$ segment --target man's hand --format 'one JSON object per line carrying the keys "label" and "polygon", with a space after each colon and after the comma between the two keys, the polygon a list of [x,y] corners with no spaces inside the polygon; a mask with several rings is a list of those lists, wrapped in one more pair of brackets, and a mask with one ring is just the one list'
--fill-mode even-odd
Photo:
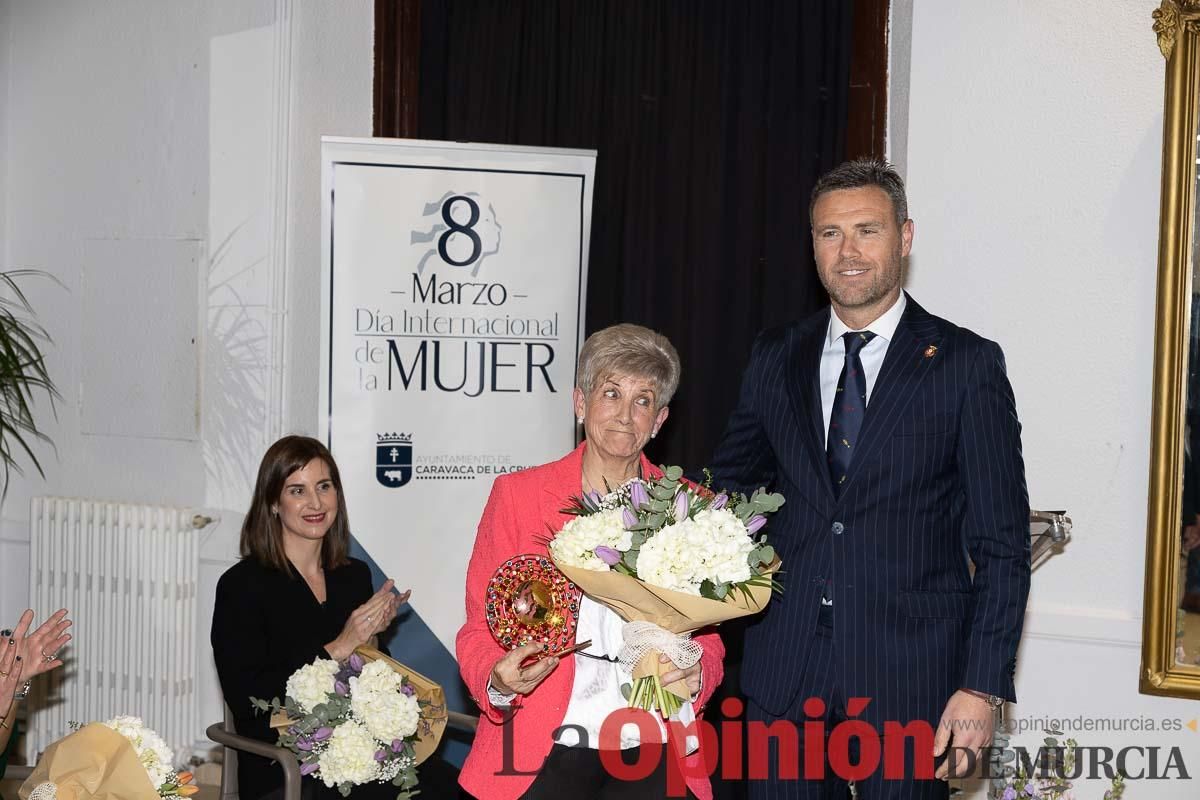
{"label": "man's hand", "polygon": [[939,723],[934,742],[934,758],[941,756],[952,742],[957,751],[949,758],[937,769],[936,778],[943,780],[949,780],[953,768],[953,777],[964,777],[969,764],[965,750],[973,751],[977,765],[981,750],[992,742],[995,716],[993,707],[984,699],[967,691],[959,690],[948,701]]}

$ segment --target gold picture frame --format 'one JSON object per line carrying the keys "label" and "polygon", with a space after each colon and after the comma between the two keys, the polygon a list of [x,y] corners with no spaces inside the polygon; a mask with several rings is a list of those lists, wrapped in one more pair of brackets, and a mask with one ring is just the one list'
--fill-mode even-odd
{"label": "gold picture frame", "polygon": [[1200,111],[1200,0],[1164,0],[1153,13],[1153,28],[1166,63],[1163,152],[1153,387],[1146,574],[1144,592],[1142,658],[1139,688],[1145,694],[1200,698],[1200,668],[1178,663],[1176,656],[1179,599],[1178,594],[1182,527],[1182,496],[1190,298],[1192,290],[1198,115]]}

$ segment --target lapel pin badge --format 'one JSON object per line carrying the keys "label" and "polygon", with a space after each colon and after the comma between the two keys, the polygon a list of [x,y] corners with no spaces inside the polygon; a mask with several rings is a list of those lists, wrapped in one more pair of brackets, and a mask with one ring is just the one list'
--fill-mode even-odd
{"label": "lapel pin badge", "polygon": [[936,345],[931,344],[925,349],[924,353],[924,357],[927,359],[933,358],[939,350]]}

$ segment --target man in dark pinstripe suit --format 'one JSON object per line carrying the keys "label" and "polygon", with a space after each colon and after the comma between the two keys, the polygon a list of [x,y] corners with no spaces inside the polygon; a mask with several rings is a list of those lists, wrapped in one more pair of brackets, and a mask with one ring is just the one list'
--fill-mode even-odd
{"label": "man in dark pinstripe suit", "polygon": [[[889,723],[928,722],[937,738],[908,738],[906,760],[855,777],[859,798],[940,798],[948,795],[948,785],[930,772],[961,774],[970,757],[991,741],[994,705],[1014,700],[1013,676],[1030,578],[1027,496],[1017,414],[999,345],[924,311],[901,287],[903,258],[909,254],[914,231],[900,176],[883,161],[845,163],[817,182],[810,211],[817,267],[832,307],[798,323],[759,334],[743,383],[741,395],[713,462],[716,485],[746,491],[769,485],[789,501],[770,523],[771,540],[784,563],[784,593],[747,629],[742,682],[751,721],[823,722],[826,737],[847,717],[868,722],[881,736],[884,750],[901,739]],[[844,798],[846,772],[815,777],[804,764],[853,765],[873,750],[846,739],[801,735],[800,780],[789,780],[786,764],[750,784],[752,798]]]}

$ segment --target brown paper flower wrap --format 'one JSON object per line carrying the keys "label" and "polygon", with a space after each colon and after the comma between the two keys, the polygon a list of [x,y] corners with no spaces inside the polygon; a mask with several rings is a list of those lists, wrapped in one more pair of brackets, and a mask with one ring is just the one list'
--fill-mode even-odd
{"label": "brown paper flower wrap", "polygon": [[[18,793],[21,800],[50,800],[159,800],[159,794],[139,760],[133,745],[120,733],[100,723],[91,723],[50,745],[27,780],[21,786]],[[53,794],[47,785],[53,785]]]}
{"label": "brown paper flower wrap", "polygon": [[[366,662],[382,660],[396,672],[404,676],[411,684],[422,707],[420,723],[417,730],[418,739],[412,745],[417,766],[428,759],[436,750],[444,733],[448,720],[448,716],[444,690],[440,685],[423,675],[393,659],[376,649],[363,645],[354,650]],[[282,709],[271,716],[270,727],[277,730],[285,729],[294,722]]]}
{"label": "brown paper flower wrap", "polygon": [[[635,578],[615,571],[602,572],[562,565],[556,562],[556,566],[589,597],[611,609],[626,621],[648,621],[676,635],[689,634],[702,628],[764,611],[773,590],[768,586],[750,586],[746,593],[732,592],[723,600],[715,600],[653,586]],[[660,676],[674,668],[669,664],[660,664],[657,651],[642,656],[634,668],[632,676],[634,680],[650,676]],[[690,698],[690,691],[682,680],[663,687],[682,701]],[[763,574],[771,575],[778,571],[780,564],[778,558]]]}

